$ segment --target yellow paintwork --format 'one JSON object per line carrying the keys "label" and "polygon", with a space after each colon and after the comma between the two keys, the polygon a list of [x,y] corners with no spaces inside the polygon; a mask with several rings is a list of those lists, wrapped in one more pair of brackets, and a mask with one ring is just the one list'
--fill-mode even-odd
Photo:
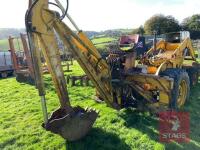
{"label": "yellow paintwork", "polygon": [[[151,87],[149,91],[152,90],[159,90],[160,92],[160,103],[163,103],[168,104],[171,91],[173,87],[173,79],[171,79],[167,77],[161,77],[153,75],[139,74],[135,74],[133,75],[127,76],[126,80],[127,80],[133,83],[133,84],[137,84],[139,87],[143,89],[144,84],[149,84]],[[142,94],[149,95],[147,99],[150,101],[152,100],[152,98],[149,92],[144,90],[142,90],[140,94]]]}
{"label": "yellow paintwork", "polygon": [[[168,68],[181,68],[183,64],[184,58],[184,50],[187,48],[189,51],[189,53],[193,60],[195,60],[195,56],[194,51],[190,38],[186,38],[183,42],[179,43],[169,43],[163,40],[160,40],[156,45],[156,51],[153,46],[147,53],[147,55],[152,55],[156,58],[147,58],[143,60],[141,60],[142,63],[148,66],[147,69],[148,67],[147,71],[149,68],[156,67],[157,69],[155,75],[157,78],[155,81],[154,78],[150,77],[147,78],[147,74],[143,76],[139,75],[132,77],[132,81],[133,80],[139,84],[143,84],[147,83],[151,85],[152,85],[152,89],[159,89],[160,93],[160,99],[159,103],[162,104],[160,103],[168,104],[170,100],[171,91],[173,87],[173,81],[168,80],[164,80],[159,77],[160,72],[164,71]],[[160,55],[159,53],[155,55],[154,52],[160,50],[164,51]],[[150,72],[148,73],[150,74],[154,71]],[[155,70],[155,69],[156,68],[152,69]]]}
{"label": "yellow paintwork", "polygon": [[[93,44],[83,32],[74,33],[65,23],[60,20],[54,11],[48,9],[48,0],[38,0],[37,5],[33,8],[32,13],[32,23],[35,28],[37,32],[33,32],[33,43],[38,51],[42,50],[44,56],[49,70],[52,76],[61,105],[63,107],[66,103],[70,106],[64,75],[61,64],[60,56],[57,43],[55,38],[55,34],[54,30],[56,31],[66,47],[70,50],[75,57],[76,57],[79,64],[88,76],[92,81],[101,97],[103,98],[108,105],[114,108],[116,107],[116,103],[113,99],[113,92],[116,95],[118,104],[121,105],[121,91],[118,89],[113,89],[111,82],[111,74],[110,69],[106,61],[101,58],[101,56]],[[157,55],[158,59],[146,59],[141,61],[142,63],[151,67],[153,66],[153,72],[150,72],[154,75],[144,74],[131,74],[126,77],[126,81],[130,83],[130,86],[137,91],[146,99],[151,103],[152,99],[152,95],[151,90],[156,90],[160,91],[160,100],[158,104],[160,103],[168,105],[170,100],[171,91],[173,87],[173,80],[167,77],[160,77],[159,73],[167,68],[181,68],[184,59],[183,52],[186,47],[189,49],[190,54],[193,59],[195,59],[194,52],[189,37],[181,43],[168,43],[162,40],[157,43],[157,49],[162,49],[167,55],[166,57],[162,57],[162,55]],[[150,85],[148,92],[144,90],[144,85],[146,84]],[[152,47],[147,53],[147,55],[151,54],[155,51]],[[131,66],[135,65],[135,63],[131,63]],[[127,62],[129,65],[130,63],[128,60]],[[130,67],[127,65],[129,70]]]}
{"label": "yellow paintwork", "polygon": [[[179,43],[170,43],[163,40],[160,40],[156,45],[156,50],[155,50],[153,46],[147,53],[147,55],[153,55],[153,57],[144,59],[145,60],[140,60],[146,65],[148,65],[158,67],[163,63],[167,61],[171,62],[174,69],[175,68],[181,68],[183,64],[184,56],[184,50],[187,48],[189,51],[189,53],[193,60],[195,60],[195,55],[190,38],[186,38],[183,42]],[[155,51],[162,51],[155,55],[154,53]]]}
{"label": "yellow paintwork", "polygon": [[78,62],[88,76],[92,81],[98,91],[102,97],[107,103],[110,107],[116,107],[113,101],[110,71],[109,67],[105,60],[101,59],[101,56],[92,43],[84,33],[80,31],[78,34],[74,33],[66,24],[59,19],[55,12],[48,9],[48,0],[39,0],[35,7],[33,9],[32,24],[36,29],[37,32],[34,32],[35,38],[33,40],[34,45],[38,45],[37,51],[41,49],[46,61],[48,67],[52,76],[61,105],[62,107],[66,102],[70,106],[67,90],[66,84],[64,79],[64,75],[61,64],[59,55],[60,56],[57,43],[55,37],[54,29],[56,31],[66,47],[72,52],[74,56],[76,56]]}

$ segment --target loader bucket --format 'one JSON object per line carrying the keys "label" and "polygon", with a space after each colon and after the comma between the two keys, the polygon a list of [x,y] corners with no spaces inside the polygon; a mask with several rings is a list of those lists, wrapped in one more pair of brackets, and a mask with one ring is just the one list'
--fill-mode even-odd
{"label": "loader bucket", "polygon": [[86,110],[80,107],[76,107],[72,109],[75,111],[71,114],[67,114],[65,110],[60,108],[54,112],[46,124],[41,125],[48,131],[50,131],[56,134],[58,134],[69,141],[75,141],[80,139],[86,135],[92,127],[95,121],[98,116],[98,114],[95,110],[89,109]]}

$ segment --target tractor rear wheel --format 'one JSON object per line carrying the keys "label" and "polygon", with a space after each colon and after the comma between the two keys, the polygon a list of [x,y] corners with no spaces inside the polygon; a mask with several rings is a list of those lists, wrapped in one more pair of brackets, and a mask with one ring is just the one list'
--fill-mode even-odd
{"label": "tractor rear wheel", "polygon": [[190,87],[190,80],[188,74],[185,70],[181,69],[169,68],[171,69],[168,69],[163,72],[162,73],[163,76],[167,76],[174,79],[174,83],[173,88],[171,92],[171,100],[169,104],[169,108],[171,109],[175,109],[175,110],[179,109],[184,106],[185,102],[189,99]]}

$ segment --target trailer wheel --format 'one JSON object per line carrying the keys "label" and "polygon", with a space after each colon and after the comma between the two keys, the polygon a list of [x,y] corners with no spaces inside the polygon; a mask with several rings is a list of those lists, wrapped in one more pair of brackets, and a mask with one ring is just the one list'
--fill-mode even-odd
{"label": "trailer wheel", "polygon": [[163,72],[162,73],[163,76],[167,76],[174,79],[174,83],[173,88],[171,94],[171,102],[169,104],[169,108],[171,109],[175,109],[175,110],[179,109],[184,106],[185,102],[189,99],[190,89],[190,80],[188,74],[185,70],[181,69],[177,69],[172,68],[168,69]]}
{"label": "trailer wheel", "polygon": [[2,78],[7,78],[8,75],[7,72],[2,72],[1,75]]}

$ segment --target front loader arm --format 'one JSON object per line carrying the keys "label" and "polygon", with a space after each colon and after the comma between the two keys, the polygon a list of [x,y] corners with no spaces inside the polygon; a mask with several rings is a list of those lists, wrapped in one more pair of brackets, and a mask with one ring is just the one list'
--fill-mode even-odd
{"label": "front loader arm", "polygon": [[194,48],[193,49],[192,43],[190,38],[186,38],[181,44],[180,42],[180,46],[175,50],[174,54],[178,55],[178,56],[183,58],[183,60],[185,56],[183,56],[187,54],[184,54],[184,50],[187,49],[189,50],[189,54],[195,62],[195,60],[196,60]]}

